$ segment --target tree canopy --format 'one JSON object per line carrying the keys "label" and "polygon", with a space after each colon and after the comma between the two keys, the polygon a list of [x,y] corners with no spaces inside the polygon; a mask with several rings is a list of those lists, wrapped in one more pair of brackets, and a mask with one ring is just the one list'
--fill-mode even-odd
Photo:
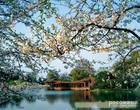
{"label": "tree canopy", "polygon": [[53,70],[49,70],[48,74],[47,75],[47,79],[50,80],[58,80],[59,79],[59,75],[57,71]]}
{"label": "tree canopy", "polygon": [[[30,70],[31,72],[40,73],[38,72],[48,69],[45,67],[44,69],[42,64],[47,63],[54,58],[58,58],[65,62],[65,59],[73,59],[69,55],[73,52],[80,55],[80,50],[84,50],[92,52],[93,54],[99,52],[108,52],[112,51],[116,53],[116,57],[120,57],[124,62],[127,57],[136,50],[139,51],[140,49],[140,29],[139,25],[140,21],[140,4],[139,0],[75,0],[19,0],[1,0],[0,3],[0,60],[0,75],[2,76],[3,73],[25,73],[25,70]],[[24,25],[26,29],[30,31],[31,36],[28,36],[24,33],[18,33],[16,29],[15,30],[16,25],[20,23]],[[62,12],[62,7],[66,11]],[[110,57],[112,56],[110,53]]]}
{"label": "tree canopy", "polygon": [[88,77],[90,73],[88,73],[88,71],[84,69],[80,68],[81,69],[77,68],[75,68],[71,70],[70,75],[73,81],[74,80],[78,80]]}

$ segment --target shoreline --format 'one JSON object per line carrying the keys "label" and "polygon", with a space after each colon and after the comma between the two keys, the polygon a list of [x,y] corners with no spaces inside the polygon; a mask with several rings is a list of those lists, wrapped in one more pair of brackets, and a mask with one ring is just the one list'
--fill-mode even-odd
{"label": "shoreline", "polygon": [[36,83],[31,83],[25,82],[27,83],[16,85],[11,85],[8,87],[8,91],[5,93],[1,91],[2,96],[1,94],[0,99],[0,104],[1,104],[5,103],[9,101],[13,95],[14,94],[15,94],[19,93],[19,95],[21,91],[22,92],[24,90],[30,88],[28,89],[38,88],[42,88],[46,87],[46,86]]}

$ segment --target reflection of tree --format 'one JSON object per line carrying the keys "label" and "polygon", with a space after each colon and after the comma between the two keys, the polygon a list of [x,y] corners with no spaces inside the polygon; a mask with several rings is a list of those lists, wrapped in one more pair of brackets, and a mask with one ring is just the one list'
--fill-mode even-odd
{"label": "reflection of tree", "polygon": [[29,95],[26,94],[23,99],[23,96],[17,95],[15,95],[11,96],[11,100],[5,103],[0,104],[0,108],[5,108],[9,105],[12,106],[16,106],[22,109],[23,108],[25,107],[21,107],[21,105],[22,101],[26,99],[28,102],[28,103],[32,103],[36,101],[37,97],[32,95],[33,96]]}
{"label": "reflection of tree", "polygon": [[8,102],[0,104],[0,108],[6,108],[9,104],[9,100]]}
{"label": "reflection of tree", "polygon": [[140,110],[140,91],[136,91],[138,92],[135,92],[136,96],[137,106],[136,110]]}
{"label": "reflection of tree", "polygon": [[45,95],[45,97],[46,97],[48,102],[51,104],[53,104],[59,100],[63,101],[64,102],[70,102],[68,103],[72,106],[71,107],[75,109],[75,102],[86,101],[90,101],[94,98],[92,96],[91,98],[89,91],[84,91],[86,92],[80,91],[73,91],[75,92],[71,92],[70,94],[58,94],[60,93],[51,95]]}
{"label": "reflection of tree", "polygon": [[101,91],[98,93],[93,93],[93,94],[96,98],[97,101],[126,101],[127,100],[132,101],[136,100],[136,98],[135,94],[131,93],[127,91],[116,90],[112,91],[114,90],[110,91],[107,91],[103,90],[105,91]]}
{"label": "reflection of tree", "polygon": [[24,99],[22,97],[18,95],[14,95],[12,98],[12,102],[13,101],[17,103],[19,103]]}
{"label": "reflection of tree", "polygon": [[[75,91],[77,92],[73,92],[70,96],[69,103],[71,106],[73,108],[77,110],[79,110],[78,108],[75,108],[75,103],[78,102],[90,102],[94,100],[95,99],[93,95],[91,95],[90,91]],[[82,108],[80,110],[91,110],[91,108],[84,108],[86,109]]]}
{"label": "reflection of tree", "polygon": [[48,99],[46,100],[51,104],[55,104],[53,103],[57,102],[57,100],[61,100],[65,102],[68,102],[69,98],[69,94],[56,94],[54,95],[48,95],[44,96]]}
{"label": "reflection of tree", "polygon": [[[93,103],[97,101],[134,101],[138,100],[138,105],[137,110],[139,110],[140,108],[140,93],[139,96],[138,94],[136,99],[136,96],[136,95],[131,92],[116,90],[114,91],[101,91],[98,93],[91,93],[88,91],[71,91],[73,92],[65,91],[47,91],[44,94],[44,92],[40,95],[41,94],[28,95],[26,99],[28,101],[28,103],[33,103],[37,100],[40,100],[45,98],[45,100],[42,100],[47,102],[53,106],[54,105],[59,101],[61,102],[61,104],[67,103],[71,106],[73,110],[91,110],[94,108],[76,108],[75,103],[78,102],[93,102]],[[20,108],[21,108],[21,104],[24,99],[25,101],[25,98],[20,97],[17,95],[16,95],[12,97],[12,101],[9,102],[4,104],[0,105],[0,108],[7,108],[7,106],[16,106]],[[125,109],[116,109],[119,110],[125,110]],[[103,110],[105,109],[101,109],[99,110]],[[129,110],[127,108],[126,110]],[[132,110],[134,110],[133,108]]]}
{"label": "reflection of tree", "polygon": [[13,97],[12,95],[10,99],[12,99],[7,102],[0,104],[0,108],[5,108],[9,105],[12,106],[16,106],[20,107],[20,105],[23,99],[21,96],[17,95],[13,95]]}
{"label": "reflection of tree", "polygon": [[140,110],[140,97],[139,97],[137,106],[137,110]]}
{"label": "reflection of tree", "polygon": [[90,91],[83,91],[83,95],[85,100],[91,101],[92,99]]}
{"label": "reflection of tree", "polygon": [[25,99],[29,102],[27,103],[32,103],[36,101],[36,97],[34,96],[29,96]]}
{"label": "reflection of tree", "polygon": [[22,97],[19,95],[15,95],[11,97],[13,98],[12,99],[10,103],[11,106],[16,106],[20,108],[21,106],[21,102],[23,101],[23,97]]}
{"label": "reflection of tree", "polygon": [[56,95],[47,95],[44,97],[47,97],[47,101],[51,104],[54,104],[55,102],[58,98],[58,96]]}

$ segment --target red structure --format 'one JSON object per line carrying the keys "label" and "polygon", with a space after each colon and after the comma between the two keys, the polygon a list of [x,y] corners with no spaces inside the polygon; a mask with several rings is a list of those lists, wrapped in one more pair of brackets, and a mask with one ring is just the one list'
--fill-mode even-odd
{"label": "red structure", "polygon": [[49,88],[47,89],[61,90],[90,90],[91,87],[94,86],[95,82],[95,78],[94,78],[90,76],[90,77],[85,78],[81,80],[73,81],[69,82],[57,81],[44,81],[44,85],[45,85]]}

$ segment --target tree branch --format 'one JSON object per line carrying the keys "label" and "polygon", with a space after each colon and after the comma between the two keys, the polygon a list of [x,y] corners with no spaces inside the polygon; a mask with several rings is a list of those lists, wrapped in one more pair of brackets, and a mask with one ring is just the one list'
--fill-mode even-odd
{"label": "tree branch", "polygon": [[140,5],[135,5],[131,7],[125,9],[124,12],[126,12],[133,9],[140,8]]}
{"label": "tree branch", "polygon": [[107,29],[111,30],[122,31],[130,33],[133,35],[140,41],[140,36],[133,31],[129,29],[125,28],[115,27],[104,26],[93,23],[89,23],[91,24],[88,24],[82,27],[82,28],[78,30],[77,34],[74,36],[73,36],[71,40],[75,39],[79,34],[81,32],[86,28],[88,28],[90,26],[95,26],[99,28]]}
{"label": "tree branch", "polygon": [[[86,28],[90,26],[94,26],[92,25],[99,27],[97,28],[102,28],[112,30],[122,31],[130,33],[133,35],[140,41],[140,36],[133,31],[129,29],[125,28],[113,27],[116,25],[117,21],[120,17],[122,15],[119,14],[117,18],[116,22],[112,27],[99,25],[94,23],[91,23],[86,25],[80,29],[78,31],[76,35],[74,36],[73,36],[71,40],[75,39],[79,34],[81,32]],[[135,5],[131,7],[129,7],[123,10],[123,13],[125,13],[130,10],[137,9],[135,8],[140,8],[140,5]]]}
{"label": "tree branch", "polygon": [[124,57],[125,60],[127,56],[133,51],[138,48],[140,48],[140,46],[137,46],[135,47],[130,50],[129,51]]}

